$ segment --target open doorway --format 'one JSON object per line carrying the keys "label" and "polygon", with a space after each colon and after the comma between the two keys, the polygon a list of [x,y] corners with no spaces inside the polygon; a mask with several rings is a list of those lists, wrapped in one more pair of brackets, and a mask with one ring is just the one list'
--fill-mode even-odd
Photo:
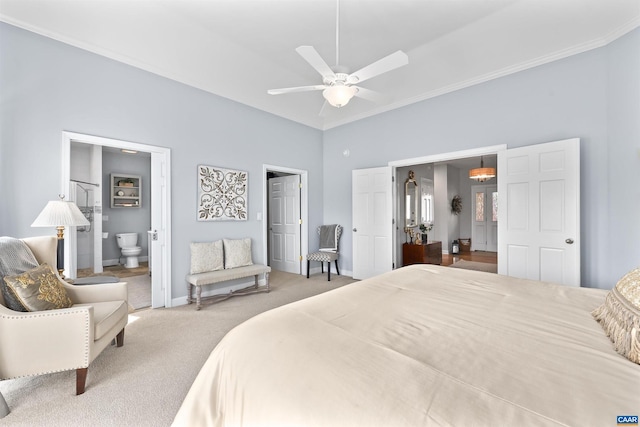
{"label": "open doorway", "polygon": [[[306,264],[301,261],[308,251],[308,212],[307,171],[270,165],[263,165],[263,210],[265,214],[263,230],[263,254],[267,264],[275,270],[284,271],[296,274],[306,274]],[[258,219],[262,219],[261,213]]]}
{"label": "open doorway", "polygon": [[[484,199],[483,211],[477,212],[477,202],[473,188],[478,183],[468,178],[468,170],[479,166],[482,157],[488,167],[497,167],[497,153],[507,148],[501,145],[476,149],[390,162],[396,177],[396,197],[404,197],[404,179],[408,174],[409,170],[413,170],[418,181],[427,185],[433,183],[433,195],[434,225],[428,236],[429,241],[441,242],[442,265],[450,265],[462,260],[478,263],[493,264],[492,270],[497,270],[497,249],[487,239],[492,236],[497,242],[497,220],[494,228],[495,234],[491,234],[488,228],[480,230],[480,221],[474,221],[474,215],[490,215],[493,207],[487,198]],[[408,238],[403,227],[404,205],[399,199],[395,201],[395,213],[398,225],[394,234],[395,266],[403,266],[402,247]],[[456,213],[452,213],[452,201],[455,196],[459,196],[462,201],[462,209]],[[489,184],[496,184],[497,180],[495,177]],[[482,227],[488,227],[485,220]],[[473,247],[474,240],[478,247]],[[476,231],[484,231],[481,235]],[[475,240],[473,236],[478,236]]]}
{"label": "open doorway", "polygon": [[[148,263],[153,266],[151,270],[151,307],[171,307],[170,273],[171,269],[170,174],[170,150],[166,148],[63,131],[62,140],[62,190],[69,200],[78,199],[78,180],[72,178],[72,146],[79,144],[90,148],[91,156],[89,177],[92,184],[97,184],[91,199],[87,196],[93,218],[92,224],[94,235],[94,261],[91,269],[99,271],[102,260],[102,219],[103,208],[108,202],[111,207],[111,191],[113,186],[111,174],[107,180],[102,170],[102,161],[101,156],[104,149],[110,152],[128,150],[144,153],[142,162],[150,162],[148,184],[150,218],[142,230],[137,230],[139,244],[147,246]],[[76,277],[78,265],[78,230],[70,229],[69,238],[65,240],[65,270],[70,277]],[[140,204],[140,181],[139,174],[132,174],[133,180],[130,190],[137,194],[126,194],[133,200],[137,198]],[[109,187],[108,191],[103,191],[105,186]],[[83,184],[86,189],[89,184]]]}

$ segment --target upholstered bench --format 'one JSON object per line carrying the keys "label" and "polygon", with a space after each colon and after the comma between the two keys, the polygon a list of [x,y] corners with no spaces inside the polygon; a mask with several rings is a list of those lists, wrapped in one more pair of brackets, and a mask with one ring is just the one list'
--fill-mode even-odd
{"label": "upholstered bench", "polygon": [[[186,277],[188,291],[187,296],[187,301],[190,305],[194,301],[192,288],[196,287],[196,309],[200,311],[203,300],[209,300],[220,301],[238,295],[245,295],[258,292],[269,292],[269,275],[271,267],[260,264],[253,264],[251,257],[251,239],[232,240],[224,239],[213,242],[191,243],[191,271]],[[254,276],[254,284],[239,290],[233,290],[225,294],[221,294],[205,297],[201,296],[203,286],[210,285]],[[265,277],[266,286],[259,286],[259,277],[263,273]]]}

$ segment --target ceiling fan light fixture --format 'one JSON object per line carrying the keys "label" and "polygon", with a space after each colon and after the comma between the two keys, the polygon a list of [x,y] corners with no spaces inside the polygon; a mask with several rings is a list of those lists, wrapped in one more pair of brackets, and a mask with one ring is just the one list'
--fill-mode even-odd
{"label": "ceiling fan light fixture", "polygon": [[329,104],[337,108],[339,108],[347,104],[356,93],[357,89],[354,87],[342,85],[334,85],[329,87],[323,91],[323,95]]}
{"label": "ceiling fan light fixture", "polygon": [[478,182],[484,182],[496,176],[496,172],[495,168],[484,168],[483,162],[483,158],[481,156],[481,163],[480,168],[474,168],[469,171],[469,178],[474,180]]}

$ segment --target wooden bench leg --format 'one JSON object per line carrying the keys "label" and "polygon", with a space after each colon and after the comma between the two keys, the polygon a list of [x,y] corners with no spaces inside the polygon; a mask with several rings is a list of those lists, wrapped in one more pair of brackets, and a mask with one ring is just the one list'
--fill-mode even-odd
{"label": "wooden bench leg", "polygon": [[201,298],[202,286],[196,286],[196,310],[200,310],[201,308]]}
{"label": "wooden bench leg", "polygon": [[265,272],[265,277],[267,292],[270,292],[269,277],[269,272]]}
{"label": "wooden bench leg", "polygon": [[187,291],[188,289],[187,300],[188,304],[191,304],[192,302],[192,284],[189,282],[187,282]]}

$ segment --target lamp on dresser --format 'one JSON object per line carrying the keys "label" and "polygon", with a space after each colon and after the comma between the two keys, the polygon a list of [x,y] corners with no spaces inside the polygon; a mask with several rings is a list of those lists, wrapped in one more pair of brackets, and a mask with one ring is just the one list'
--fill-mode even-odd
{"label": "lamp on dresser", "polygon": [[42,211],[31,225],[33,227],[56,227],[57,231],[57,269],[61,277],[63,277],[64,265],[64,230],[65,226],[89,226],[90,222],[86,218],[74,202],[64,200],[65,195],[59,194],[59,200],[49,201]]}

